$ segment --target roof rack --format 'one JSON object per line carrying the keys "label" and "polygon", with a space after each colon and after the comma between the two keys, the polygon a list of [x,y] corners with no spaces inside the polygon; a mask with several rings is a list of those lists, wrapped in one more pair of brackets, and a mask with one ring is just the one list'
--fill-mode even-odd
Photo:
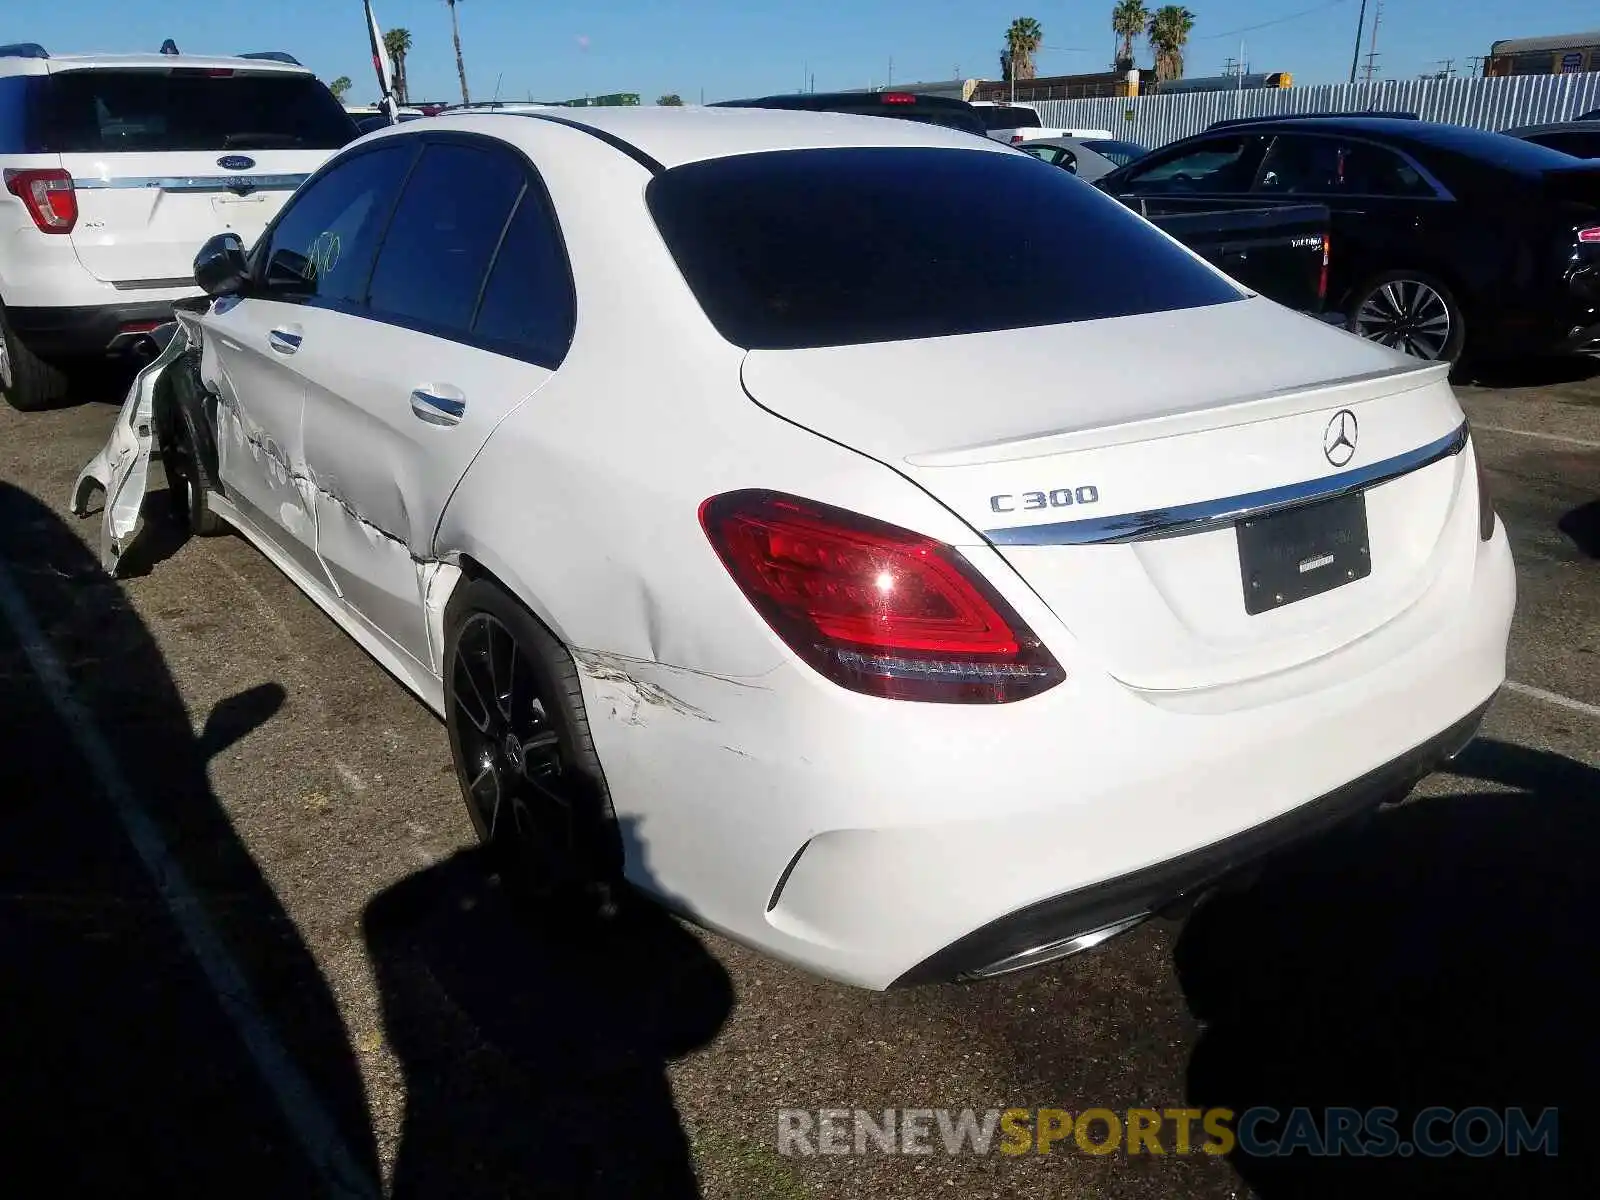
{"label": "roof rack", "polygon": [[1253,117],[1220,120],[1209,124],[1207,130],[1289,120],[1316,119],[1345,119],[1368,118],[1407,120],[1420,120],[1416,112],[1371,110],[1363,111],[1290,113]]}
{"label": "roof rack", "polygon": [[237,57],[247,59],[274,61],[297,66],[303,65],[298,59],[284,51],[272,50],[268,51],[241,53]]}
{"label": "roof rack", "polygon": [[49,55],[43,46],[33,42],[25,42],[0,45],[0,58],[11,57],[42,59],[48,59]]}

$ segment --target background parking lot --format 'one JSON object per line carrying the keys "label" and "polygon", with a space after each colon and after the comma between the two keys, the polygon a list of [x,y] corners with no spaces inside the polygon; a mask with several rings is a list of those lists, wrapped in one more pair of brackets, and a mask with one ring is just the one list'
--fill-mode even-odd
{"label": "background parking lot", "polygon": [[[1529,369],[1461,392],[1518,562],[1519,600],[1507,684],[1474,746],[1404,807],[1284,861],[1180,923],[1159,921],[1078,959],[995,982],[876,995],[818,981],[653,912],[635,912],[615,944],[587,945],[520,921],[478,862],[440,725],[241,538],[180,542],[154,496],[155,521],[130,579],[106,579],[91,548],[98,524],[66,515],[67,490],[115,418],[115,382],[54,413],[0,412],[0,773],[0,955],[8,1004],[0,1060],[11,1102],[0,1136],[9,1170],[73,1195],[143,1185],[227,1195],[373,1194],[475,1196],[1238,1196],[1571,1194],[1595,1172],[1584,1126],[1600,1064],[1590,1017],[1600,977],[1593,936],[1600,872],[1600,363]],[[1347,1106],[1560,1107],[1559,1159],[1246,1161],[1193,1157],[779,1157],[774,1148],[778,1108]]]}

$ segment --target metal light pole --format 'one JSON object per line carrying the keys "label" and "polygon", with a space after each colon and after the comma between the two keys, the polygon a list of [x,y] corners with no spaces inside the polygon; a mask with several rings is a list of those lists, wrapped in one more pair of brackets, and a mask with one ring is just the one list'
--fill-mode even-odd
{"label": "metal light pole", "polygon": [[1358,26],[1349,77],[1349,83],[1353,85],[1356,80],[1357,65],[1359,60],[1362,35],[1364,27],[1364,19],[1366,4],[1366,0],[1361,0],[1358,21]]}

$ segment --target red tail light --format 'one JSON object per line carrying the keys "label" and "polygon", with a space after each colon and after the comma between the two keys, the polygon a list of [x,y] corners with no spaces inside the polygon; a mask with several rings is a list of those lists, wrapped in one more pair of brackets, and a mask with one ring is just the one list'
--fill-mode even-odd
{"label": "red tail light", "polygon": [[1024,136],[1020,134],[1013,134],[1010,138],[1010,144],[1015,145],[1020,143],[1025,140]]}
{"label": "red tail light", "polygon": [[954,703],[1004,703],[1036,695],[1064,679],[1064,671],[1002,597],[948,545],[896,526],[781,493],[751,489],[710,498],[700,508],[700,521],[715,550],[746,597],[790,648],[819,672],[850,690],[891,698]]}
{"label": "red tail light", "polygon": [[1318,293],[1320,302],[1325,302],[1327,298],[1330,255],[1330,237],[1325,233],[1322,239],[1322,259],[1319,277],[1319,289]]}
{"label": "red tail light", "polygon": [[884,93],[881,97],[882,102],[886,104],[916,104],[916,94],[902,93]]}
{"label": "red tail light", "polygon": [[1600,244],[1600,226],[1580,229],[1577,234],[1577,239],[1579,243],[1586,244]]}
{"label": "red tail light", "polygon": [[3,172],[6,190],[20,199],[28,214],[40,231],[55,234],[70,234],[78,217],[78,207],[70,173],[61,169],[37,169],[8,168]]}

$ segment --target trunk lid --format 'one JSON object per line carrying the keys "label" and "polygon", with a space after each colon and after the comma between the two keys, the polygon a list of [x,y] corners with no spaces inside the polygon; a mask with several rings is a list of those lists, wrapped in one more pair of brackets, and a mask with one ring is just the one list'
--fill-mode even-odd
{"label": "trunk lid", "polygon": [[[744,359],[743,384],[753,400],[788,420],[870,455],[920,485],[979,531],[1060,618],[1086,655],[1123,683],[1149,690],[1195,689],[1236,683],[1312,661],[1369,634],[1415,605],[1442,571],[1458,529],[1463,415],[1447,382],[1448,368],[1412,360],[1260,299],[1195,309],[996,333],[814,350],[753,351]],[[1244,508],[1285,507],[1335,489],[1358,490],[1365,515],[1370,571],[1323,592],[1250,613],[1235,516]],[[1324,450],[1343,431],[1355,445]]]}

